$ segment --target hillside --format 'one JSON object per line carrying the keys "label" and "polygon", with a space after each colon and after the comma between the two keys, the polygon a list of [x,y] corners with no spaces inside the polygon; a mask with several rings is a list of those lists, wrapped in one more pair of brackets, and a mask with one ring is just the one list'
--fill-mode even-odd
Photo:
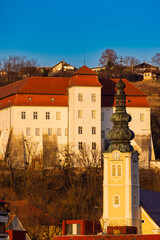
{"label": "hillside", "polygon": [[151,124],[153,140],[155,151],[156,159],[160,159],[160,147],[159,149],[160,143],[160,137],[159,139],[160,133],[160,94],[160,82],[145,82],[141,81],[139,82],[135,82],[132,84],[147,94],[147,98],[149,103],[151,107]]}

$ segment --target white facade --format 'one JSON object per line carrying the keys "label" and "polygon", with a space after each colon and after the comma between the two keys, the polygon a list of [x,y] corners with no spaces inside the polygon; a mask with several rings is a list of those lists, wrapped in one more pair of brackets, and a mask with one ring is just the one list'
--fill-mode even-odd
{"label": "white facade", "polygon": [[101,87],[75,87],[75,86],[68,89],[69,93],[69,142],[70,144],[74,144],[75,149],[81,148],[80,147],[80,143],[84,144],[91,149],[101,149],[101,120],[100,122],[101,116]]}
{"label": "white facade", "polygon": [[[84,145],[91,150],[99,150],[104,153],[105,148],[108,143],[107,136],[108,131],[112,128],[112,123],[110,119],[111,114],[115,111],[114,97],[116,80],[103,81],[102,83],[99,82],[96,73],[85,66],[77,71],[71,78],[52,78],[32,77],[0,88],[0,146],[1,158],[5,157],[6,151],[8,151],[9,145],[16,145],[11,154],[16,157],[27,154],[26,146],[29,141],[32,149],[35,153],[34,159],[38,154],[41,159],[44,153],[49,152],[58,146],[71,145],[76,153],[81,150]],[[147,168],[149,165],[149,161],[154,159],[150,123],[150,108],[148,104],[144,93],[137,89],[126,80],[126,95],[130,96],[127,101],[127,112],[131,115],[132,119],[130,127],[136,135],[132,143],[134,147],[140,154],[140,162],[145,162]],[[21,145],[21,154],[18,148]],[[57,153],[53,152],[52,157]],[[137,102],[140,98],[140,104]],[[48,161],[48,155],[45,160]]]}

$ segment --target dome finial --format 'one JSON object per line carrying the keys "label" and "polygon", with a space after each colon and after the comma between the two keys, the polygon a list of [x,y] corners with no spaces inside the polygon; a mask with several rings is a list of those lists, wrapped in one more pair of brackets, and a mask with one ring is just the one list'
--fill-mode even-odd
{"label": "dome finial", "polygon": [[124,90],[125,86],[125,85],[121,78],[117,84],[116,83],[117,91],[115,96],[116,98],[116,109],[115,113],[111,115],[111,120],[113,123],[113,129],[108,132],[108,139],[110,140],[111,144],[108,149],[108,152],[111,152],[115,150],[118,150],[122,152],[130,152],[134,149],[133,148],[130,144],[130,139],[131,141],[134,137],[134,133],[129,129],[128,124],[131,120],[131,116],[126,112],[126,95]]}

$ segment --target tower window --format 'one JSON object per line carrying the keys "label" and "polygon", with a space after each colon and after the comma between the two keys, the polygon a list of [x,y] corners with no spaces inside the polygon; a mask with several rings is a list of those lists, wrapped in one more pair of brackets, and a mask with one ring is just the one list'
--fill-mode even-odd
{"label": "tower window", "polygon": [[143,122],[144,122],[144,114],[140,114],[140,121]]}
{"label": "tower window", "polygon": [[60,112],[56,112],[56,120],[60,120],[61,118],[61,113]]}
{"label": "tower window", "polygon": [[29,136],[31,135],[30,127],[27,127],[26,130],[26,135]]}
{"label": "tower window", "polygon": [[114,165],[112,165],[112,176],[116,176],[116,166]]}
{"label": "tower window", "polygon": [[68,128],[65,128],[65,136],[68,136]]}
{"label": "tower window", "polygon": [[96,99],[96,93],[92,93],[91,97],[92,101],[94,101],[95,103]]}
{"label": "tower window", "polygon": [[78,118],[82,118],[82,110],[78,110]]}
{"label": "tower window", "polygon": [[61,136],[61,128],[57,128],[57,136]]}
{"label": "tower window", "polygon": [[78,101],[83,101],[83,94],[82,93],[78,93]]}
{"label": "tower window", "polygon": [[33,119],[38,119],[38,113],[37,112],[33,112]]}
{"label": "tower window", "polygon": [[21,114],[21,119],[26,119],[26,112],[22,111]]}
{"label": "tower window", "polygon": [[114,205],[120,205],[120,200],[119,196],[115,195],[117,196],[114,196]]}
{"label": "tower window", "polygon": [[92,118],[96,118],[96,110],[92,110]]}
{"label": "tower window", "polygon": [[117,176],[121,176],[121,165],[118,165],[117,168]]}
{"label": "tower window", "polygon": [[48,119],[49,121],[50,117],[50,112],[46,112],[46,119]]}
{"label": "tower window", "polygon": [[35,128],[35,134],[36,136],[40,136],[40,128]]}
{"label": "tower window", "polygon": [[82,148],[82,142],[78,142],[78,149],[81,150]]}
{"label": "tower window", "polygon": [[92,142],[92,150],[96,150],[96,142]]}
{"label": "tower window", "polygon": [[48,128],[48,136],[52,136],[52,128]]}
{"label": "tower window", "polygon": [[121,165],[114,165],[116,164],[112,165],[112,176],[116,176],[120,177],[122,174],[122,172]]}
{"label": "tower window", "polygon": [[96,127],[92,127],[92,134],[95,135],[96,133]]}
{"label": "tower window", "polygon": [[78,134],[82,134],[82,126],[79,126],[78,129]]}

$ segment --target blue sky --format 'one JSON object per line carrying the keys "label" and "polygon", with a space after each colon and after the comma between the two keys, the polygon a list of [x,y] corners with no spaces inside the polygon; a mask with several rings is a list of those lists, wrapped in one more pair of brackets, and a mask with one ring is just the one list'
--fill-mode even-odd
{"label": "blue sky", "polygon": [[132,1],[128,0],[98,0],[36,0],[0,0],[0,21],[1,25],[0,38],[0,58],[6,57],[10,55],[26,56],[28,58],[32,58],[37,59],[41,66],[52,66],[63,59],[74,66],[79,67],[84,64],[84,52],[85,54],[85,62],[88,67],[97,67],[101,54],[104,50],[110,48],[115,50],[118,56],[135,56],[141,61],[145,60],[150,62],[155,53],[160,52],[160,19],[159,15],[160,9],[160,0],[136,0]]}

